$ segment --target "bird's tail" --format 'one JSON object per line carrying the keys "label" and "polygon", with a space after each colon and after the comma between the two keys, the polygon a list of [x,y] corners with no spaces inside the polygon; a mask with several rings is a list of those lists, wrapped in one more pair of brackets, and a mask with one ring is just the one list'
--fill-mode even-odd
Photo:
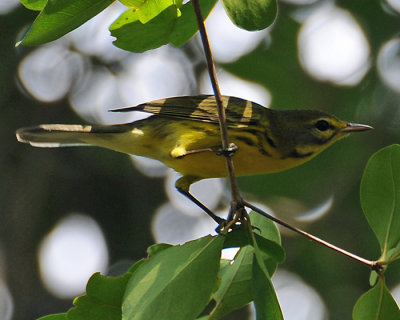
{"label": "bird's tail", "polygon": [[38,147],[53,147],[72,146],[89,144],[82,139],[83,138],[92,131],[92,126],[72,125],[50,124],[46,124],[38,126],[19,129],[16,133],[17,139],[19,142],[28,143],[33,146]]}
{"label": "bird's tail", "polygon": [[134,130],[141,131],[129,124],[106,126],[76,125],[52,124],[44,124],[39,126],[23,128],[19,129],[16,133],[18,141],[29,144],[36,147],[60,147],[69,146],[90,145],[104,147],[118,151],[130,153],[135,150],[125,150],[129,147],[127,143],[141,133]]}

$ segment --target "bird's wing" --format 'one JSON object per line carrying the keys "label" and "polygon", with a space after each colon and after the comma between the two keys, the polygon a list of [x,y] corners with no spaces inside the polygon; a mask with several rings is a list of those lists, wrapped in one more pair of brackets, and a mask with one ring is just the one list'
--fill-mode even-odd
{"label": "bird's wing", "polygon": [[[120,112],[141,111],[167,117],[181,119],[194,120],[214,123],[218,123],[218,115],[216,101],[214,95],[199,95],[197,96],[186,96],[169,98],[157,100],[132,107],[110,110],[113,112]],[[225,109],[227,124],[245,124],[243,125],[257,124],[261,116],[264,107],[253,102],[234,97],[223,96],[222,99]]]}

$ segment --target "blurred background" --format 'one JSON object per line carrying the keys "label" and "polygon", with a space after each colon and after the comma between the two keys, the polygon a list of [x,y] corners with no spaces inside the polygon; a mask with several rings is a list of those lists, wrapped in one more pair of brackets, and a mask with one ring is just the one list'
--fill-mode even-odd
{"label": "blurred background", "polygon": [[[164,97],[211,92],[200,43],[197,36],[181,49],[167,46],[140,54],[127,53],[114,47],[107,28],[124,9],[117,2],[91,21],[59,40],[37,48],[15,47],[15,43],[37,14],[24,9],[16,0],[2,0],[0,4],[0,140],[1,144],[0,163],[0,319],[33,319],[44,315],[68,310],[74,297],[84,292],[86,281],[96,271],[112,274],[123,272],[131,263],[145,256],[146,248],[154,242],[180,243],[214,232],[215,224],[197,208],[186,202],[174,189],[175,173],[156,162],[95,148],[38,149],[17,143],[14,131],[20,127],[48,123],[121,123],[135,120],[144,115],[109,113],[109,109],[132,105]],[[359,183],[368,158],[380,148],[400,141],[400,0],[365,1],[281,0],[276,23],[266,31],[247,32],[234,27],[219,3],[206,21],[223,94],[239,96],[276,109],[312,108],[328,111],[343,119],[375,126],[375,131],[355,135],[336,144],[308,164],[282,173],[240,178],[239,183],[245,197],[279,217],[320,237],[366,258],[379,258],[379,246],[363,215],[359,201]],[[369,289],[367,267],[282,229],[283,245],[287,252],[287,258],[273,278],[286,320],[350,319],[353,305],[361,294]],[[225,179],[210,179],[194,185],[193,192],[213,210],[226,215],[229,191]],[[389,288],[400,303],[400,266],[398,261],[386,272]],[[226,319],[253,319],[251,308],[244,308]]]}

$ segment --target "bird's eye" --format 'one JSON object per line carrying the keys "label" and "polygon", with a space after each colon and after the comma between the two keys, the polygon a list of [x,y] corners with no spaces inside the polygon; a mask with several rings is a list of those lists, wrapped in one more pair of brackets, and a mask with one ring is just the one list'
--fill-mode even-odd
{"label": "bird's eye", "polygon": [[329,129],[330,127],[330,125],[328,121],[324,120],[320,120],[315,123],[315,127],[320,131],[325,131]]}

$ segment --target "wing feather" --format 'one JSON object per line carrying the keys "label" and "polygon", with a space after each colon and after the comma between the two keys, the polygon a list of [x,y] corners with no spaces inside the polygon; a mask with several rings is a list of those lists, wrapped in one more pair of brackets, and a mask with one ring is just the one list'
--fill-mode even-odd
{"label": "wing feather", "polygon": [[[185,96],[162,99],[142,104],[132,107],[110,110],[113,112],[123,112],[140,111],[162,116],[179,119],[186,119],[214,123],[218,123],[218,114],[214,95],[199,95],[197,96]],[[234,97],[223,96],[222,98],[228,124],[243,125],[257,124],[265,108],[262,106],[253,102]]]}

